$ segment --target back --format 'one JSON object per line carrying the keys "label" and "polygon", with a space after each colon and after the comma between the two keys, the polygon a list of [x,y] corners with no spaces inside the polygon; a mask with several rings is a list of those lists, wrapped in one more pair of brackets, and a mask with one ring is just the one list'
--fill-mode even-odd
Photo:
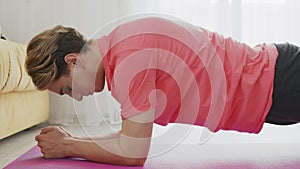
{"label": "back", "polygon": [[273,84],[274,69],[277,56],[277,51],[274,45],[263,45],[252,48],[246,45],[196,26],[181,22],[176,22],[159,18],[146,18],[129,22],[120,26],[107,36],[99,38],[99,45],[102,55],[109,89],[114,97],[120,102],[123,119],[147,110],[152,107],[156,109],[156,123],[166,125],[170,122],[175,122],[205,126],[212,131],[216,131],[220,129],[244,131],[258,133],[261,129],[266,115],[270,109]]}

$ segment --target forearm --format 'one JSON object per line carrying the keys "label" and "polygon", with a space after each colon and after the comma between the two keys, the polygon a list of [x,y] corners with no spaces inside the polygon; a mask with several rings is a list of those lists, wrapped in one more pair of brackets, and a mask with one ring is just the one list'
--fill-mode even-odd
{"label": "forearm", "polygon": [[73,135],[73,138],[81,140],[88,140],[93,141],[102,140],[111,139],[118,138],[120,134],[119,132],[114,132],[116,133],[113,133],[106,135],[94,137],[74,137]]}
{"label": "forearm", "polygon": [[[119,133],[118,138],[116,133],[114,137],[109,139],[95,140],[69,139],[65,144],[66,152],[67,156],[72,157],[78,157],[86,159],[91,161],[110,164],[119,165],[143,165],[146,159],[149,148],[149,142],[141,141],[136,141],[129,139],[121,139],[122,137]],[[134,145],[142,145],[137,147],[132,148]]]}
{"label": "forearm", "polygon": [[153,124],[154,114],[154,110],[150,110],[140,114],[123,120],[122,125],[121,131],[107,137],[103,137],[99,139],[90,138],[86,140],[87,139],[78,139],[71,137],[66,141],[65,148],[65,152],[66,156],[71,157],[78,157],[86,159],[91,161],[119,165],[143,165],[147,158],[150,146],[151,141]]}

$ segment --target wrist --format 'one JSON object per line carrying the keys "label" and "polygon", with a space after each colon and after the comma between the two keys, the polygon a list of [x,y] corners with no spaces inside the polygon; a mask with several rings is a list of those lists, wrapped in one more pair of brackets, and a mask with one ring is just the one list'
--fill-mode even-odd
{"label": "wrist", "polygon": [[64,154],[65,152],[66,157],[79,157],[73,152],[76,152],[75,148],[76,144],[76,140],[78,140],[72,137],[68,138],[63,141],[64,150]]}

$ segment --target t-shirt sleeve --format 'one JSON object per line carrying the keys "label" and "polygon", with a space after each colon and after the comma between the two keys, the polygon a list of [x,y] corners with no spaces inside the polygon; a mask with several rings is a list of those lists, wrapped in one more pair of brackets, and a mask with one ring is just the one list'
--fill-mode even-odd
{"label": "t-shirt sleeve", "polygon": [[123,50],[119,49],[120,52],[116,55],[114,55],[114,59],[111,63],[113,71],[112,80],[112,96],[120,103],[121,107],[121,114],[123,119],[142,113],[151,109],[155,108],[156,104],[156,97],[155,93],[156,83],[157,61],[155,55],[157,53],[147,49],[133,50]]}

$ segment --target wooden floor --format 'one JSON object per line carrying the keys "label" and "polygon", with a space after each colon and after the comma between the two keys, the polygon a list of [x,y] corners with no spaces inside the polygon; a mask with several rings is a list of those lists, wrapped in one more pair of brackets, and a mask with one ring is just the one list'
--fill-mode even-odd
{"label": "wooden floor", "polygon": [[40,131],[40,128],[45,124],[40,124],[42,125],[35,126],[31,128],[6,138],[0,140],[0,168],[2,168],[25,152],[29,150],[32,146],[36,145],[34,138]]}

